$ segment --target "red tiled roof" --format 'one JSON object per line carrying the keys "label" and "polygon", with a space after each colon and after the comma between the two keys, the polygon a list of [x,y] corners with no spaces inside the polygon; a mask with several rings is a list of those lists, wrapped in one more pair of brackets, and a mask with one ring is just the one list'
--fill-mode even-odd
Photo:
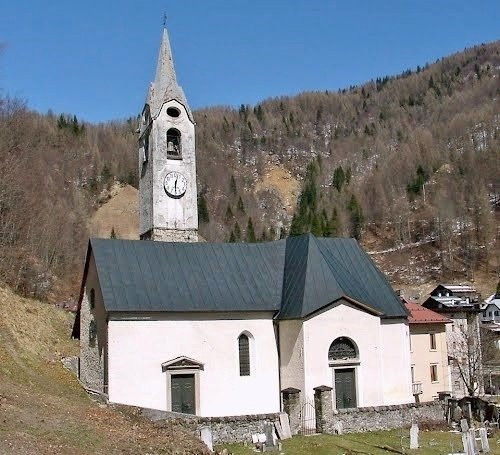
{"label": "red tiled roof", "polygon": [[410,324],[435,323],[451,323],[452,321],[438,313],[424,307],[416,303],[405,303],[406,308],[410,313],[408,320]]}

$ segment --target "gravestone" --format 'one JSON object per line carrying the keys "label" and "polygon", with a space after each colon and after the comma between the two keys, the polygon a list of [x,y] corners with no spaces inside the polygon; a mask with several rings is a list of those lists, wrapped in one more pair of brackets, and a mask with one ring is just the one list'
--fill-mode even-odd
{"label": "gravestone", "polygon": [[200,437],[201,439],[205,444],[212,453],[213,451],[213,440],[212,431],[210,427],[201,427],[200,430]]}
{"label": "gravestone", "polygon": [[413,423],[410,429],[410,449],[418,449],[419,447],[418,441],[419,433],[419,429],[417,424]]}
{"label": "gravestone", "polygon": [[287,413],[283,412],[282,411],[279,415],[279,421],[281,426],[282,434],[281,440],[282,439],[287,439],[292,437],[289,420]]}
{"label": "gravestone", "polygon": [[481,442],[482,450],[483,453],[489,453],[490,451],[489,442],[487,436],[487,432],[486,428],[482,427],[480,428],[479,429],[479,433]]}
{"label": "gravestone", "polygon": [[264,432],[266,436],[266,449],[273,450],[276,448],[274,433],[274,426],[271,422],[266,422],[264,425]]}

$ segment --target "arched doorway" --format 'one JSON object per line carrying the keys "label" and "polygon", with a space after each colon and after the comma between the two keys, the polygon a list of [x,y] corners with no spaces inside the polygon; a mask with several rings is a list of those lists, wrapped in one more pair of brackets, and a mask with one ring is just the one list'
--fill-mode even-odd
{"label": "arched doorway", "polygon": [[328,352],[328,359],[329,365],[332,370],[333,382],[335,394],[336,409],[349,408],[357,408],[356,366],[359,365],[359,352],[354,341],[347,337],[339,337],[334,340],[330,346]]}

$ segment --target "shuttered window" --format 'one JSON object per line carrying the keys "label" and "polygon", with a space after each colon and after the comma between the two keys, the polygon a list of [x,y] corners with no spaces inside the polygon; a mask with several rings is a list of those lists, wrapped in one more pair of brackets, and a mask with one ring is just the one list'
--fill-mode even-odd
{"label": "shuttered window", "polygon": [[249,342],[249,338],[246,334],[241,334],[238,339],[239,351],[239,358],[240,376],[250,376],[250,361]]}

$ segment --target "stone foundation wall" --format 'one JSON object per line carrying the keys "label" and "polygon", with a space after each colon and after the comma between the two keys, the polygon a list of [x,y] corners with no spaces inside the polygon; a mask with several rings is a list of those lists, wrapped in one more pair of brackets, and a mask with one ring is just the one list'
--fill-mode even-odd
{"label": "stone foundation wall", "polygon": [[201,417],[168,417],[162,420],[156,421],[156,426],[162,428],[177,424],[190,431],[199,438],[201,428],[208,427],[212,430],[213,444],[251,442],[253,434],[264,433],[264,427],[265,423],[279,420],[279,413],[275,414],[247,415],[242,416],[220,417],[213,417],[209,418]]}
{"label": "stone foundation wall", "polygon": [[153,228],[153,229],[141,235],[141,240],[165,241],[166,242],[199,242],[198,234],[198,230],[179,230],[171,229]]}
{"label": "stone foundation wall", "polygon": [[[85,387],[94,391],[103,393],[107,391],[105,389],[104,366],[104,353],[107,337],[105,319],[103,315],[103,307],[100,298],[100,292],[98,287],[93,281],[95,275],[94,270],[89,268],[87,283],[88,283],[83,295],[80,312],[80,354],[79,377],[80,381]],[[94,309],[90,308],[89,291],[94,284],[95,288],[96,301]],[[95,324],[96,333],[92,337],[91,332],[91,324]]]}

